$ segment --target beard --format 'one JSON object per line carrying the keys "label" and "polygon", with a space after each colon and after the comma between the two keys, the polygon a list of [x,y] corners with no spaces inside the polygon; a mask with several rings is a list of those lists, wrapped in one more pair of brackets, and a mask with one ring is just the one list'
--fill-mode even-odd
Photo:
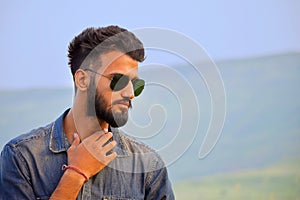
{"label": "beard", "polygon": [[103,120],[107,122],[111,127],[119,127],[123,126],[127,123],[128,119],[128,109],[127,109],[122,108],[121,111],[114,111],[112,107],[117,103],[121,103],[125,101],[128,101],[129,106],[128,108],[132,107],[130,98],[124,98],[111,103],[111,107],[105,99],[104,95],[98,94],[96,88],[94,83],[94,79],[93,78],[90,85],[92,86],[88,89],[87,102],[87,116],[96,116],[99,120]]}
{"label": "beard", "polygon": [[[122,108],[121,111],[119,111],[117,112],[112,109],[113,104],[114,105],[120,102],[125,101],[127,101],[127,99],[125,100],[125,99],[113,102],[112,101],[112,106],[107,106],[109,105],[107,103],[105,100],[104,96],[97,93],[96,92],[95,99],[95,107],[96,115],[99,120],[103,120],[107,122],[111,127],[119,127],[123,126],[127,123],[128,119],[128,109],[126,109]],[[129,98],[129,108],[131,108],[131,103]]]}

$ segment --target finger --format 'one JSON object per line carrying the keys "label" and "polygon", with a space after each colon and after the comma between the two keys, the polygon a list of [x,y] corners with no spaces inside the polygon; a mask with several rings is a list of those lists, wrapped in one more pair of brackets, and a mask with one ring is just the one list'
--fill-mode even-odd
{"label": "finger", "polygon": [[106,157],[106,164],[108,164],[117,157],[117,153],[115,152],[113,152],[107,156]]}
{"label": "finger", "polygon": [[[95,141],[95,142],[100,143],[106,140],[110,140],[108,139],[112,138],[113,134],[110,132],[105,132],[99,136]],[[102,140],[99,139],[103,138],[102,139]]]}
{"label": "finger", "polygon": [[104,132],[108,132],[108,128],[104,128],[103,130]]}
{"label": "finger", "polygon": [[106,134],[105,133],[102,129],[101,131],[97,131],[85,139],[85,140],[90,141],[95,141],[102,137],[102,136]]}
{"label": "finger", "polygon": [[76,147],[77,146],[80,144],[80,139],[78,134],[76,133],[73,134],[73,139],[72,146]]}
{"label": "finger", "polygon": [[104,146],[103,146],[102,150],[105,152],[109,152],[110,151],[114,148],[116,147],[117,143],[116,141],[112,141],[110,142]]}
{"label": "finger", "polygon": [[107,143],[109,139],[111,139],[113,135],[111,132],[109,132],[103,135],[99,138],[98,139],[97,141],[98,145],[102,146],[106,145],[104,144]]}

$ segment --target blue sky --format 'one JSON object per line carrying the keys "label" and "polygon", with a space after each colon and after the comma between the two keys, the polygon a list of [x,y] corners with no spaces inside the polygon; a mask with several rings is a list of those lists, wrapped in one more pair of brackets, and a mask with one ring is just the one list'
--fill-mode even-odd
{"label": "blue sky", "polygon": [[178,2],[172,1],[160,1],[156,0],[141,2],[143,1],[89,1],[81,2],[68,0],[64,1],[12,0],[0,0],[0,57],[0,66],[1,70],[0,89],[72,86],[72,79],[67,64],[67,47],[70,40],[85,28],[91,26],[103,26],[115,24],[131,29],[146,27],[158,27],[172,29],[182,33],[193,39],[203,46],[211,57],[215,60],[237,58],[270,54],[293,51],[300,51],[300,28],[299,24],[300,14],[300,0],[249,0],[241,1],[235,0],[219,1],[215,0],[209,1],[182,1]]}

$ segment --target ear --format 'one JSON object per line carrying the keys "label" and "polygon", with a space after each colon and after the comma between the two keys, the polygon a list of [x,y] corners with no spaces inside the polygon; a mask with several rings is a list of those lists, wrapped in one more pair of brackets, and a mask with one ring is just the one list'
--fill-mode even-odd
{"label": "ear", "polygon": [[75,73],[74,79],[75,83],[76,86],[78,90],[85,91],[88,89],[90,80],[89,81],[90,77],[88,74],[88,73],[81,69],[78,69]]}

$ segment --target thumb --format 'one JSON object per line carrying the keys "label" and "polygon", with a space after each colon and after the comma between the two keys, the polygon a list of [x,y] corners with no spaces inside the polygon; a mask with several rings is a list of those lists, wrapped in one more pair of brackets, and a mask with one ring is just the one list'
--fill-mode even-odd
{"label": "thumb", "polygon": [[73,139],[72,146],[76,147],[77,146],[80,144],[80,139],[78,134],[76,133],[73,134]]}

